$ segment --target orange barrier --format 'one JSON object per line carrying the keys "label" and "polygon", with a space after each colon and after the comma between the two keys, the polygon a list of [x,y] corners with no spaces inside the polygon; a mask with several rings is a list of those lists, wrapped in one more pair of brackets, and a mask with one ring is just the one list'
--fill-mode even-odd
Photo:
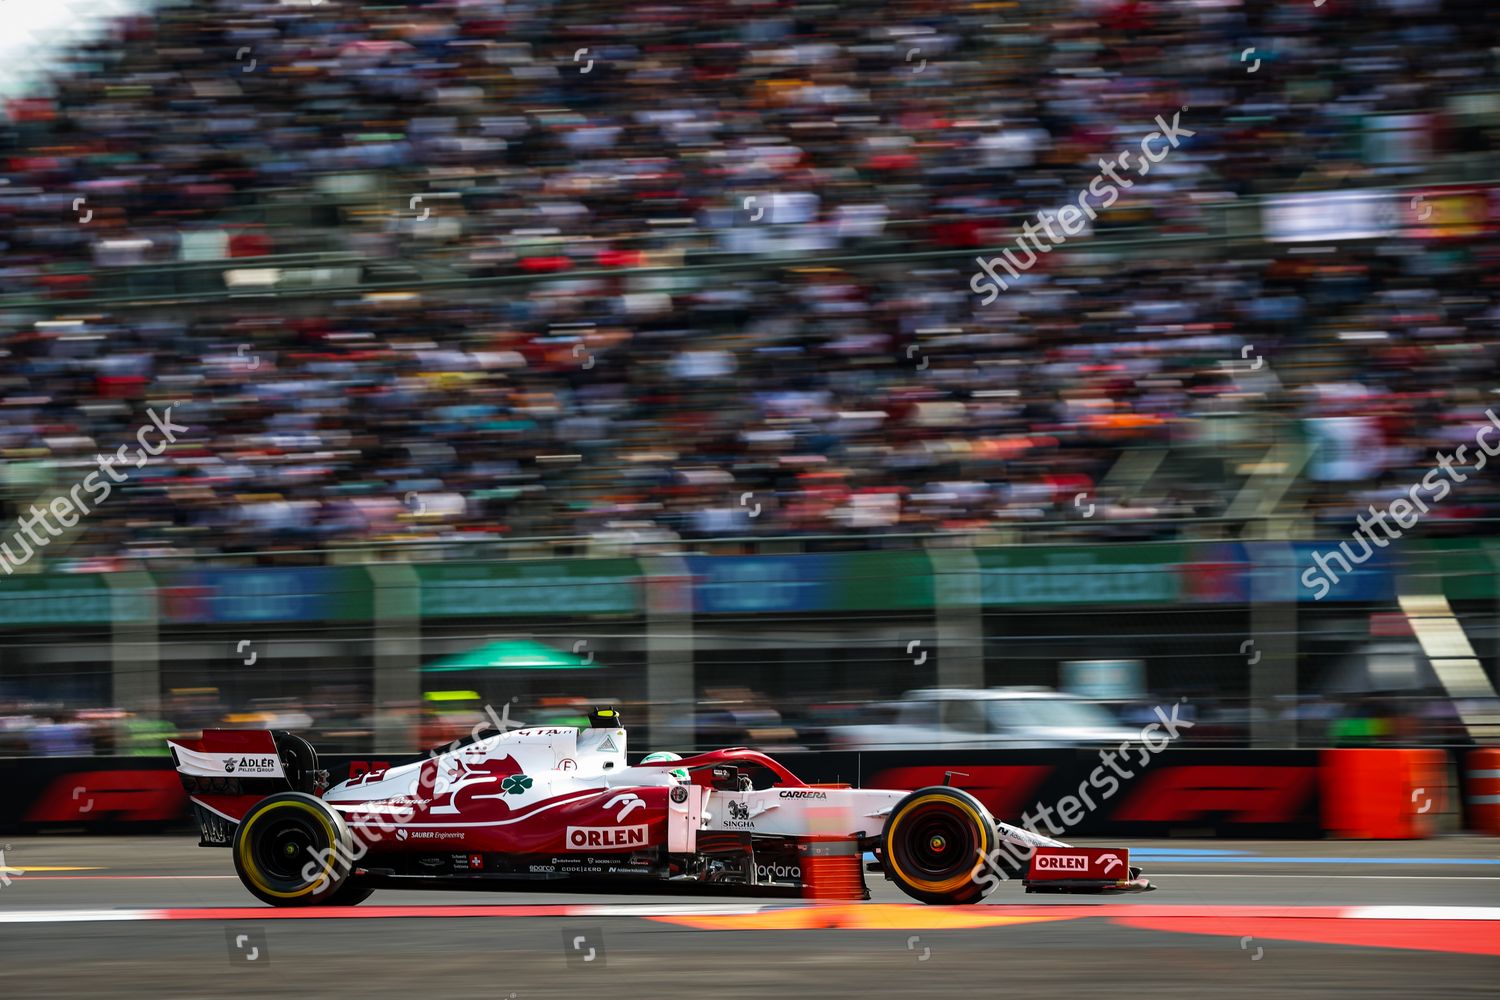
{"label": "orange barrier", "polygon": [[822,900],[860,900],[865,898],[862,870],[862,854],[856,841],[849,839],[819,839],[803,845],[800,856],[804,885],[803,895],[807,898]]}
{"label": "orange barrier", "polygon": [[1325,750],[1320,754],[1320,773],[1322,825],[1327,836],[1350,839],[1424,839],[1435,833],[1436,821],[1447,809],[1446,754],[1438,750],[1353,748]]}
{"label": "orange barrier", "polygon": [[807,812],[812,836],[799,847],[798,862],[801,872],[804,897],[819,900],[860,900],[864,899],[863,858],[858,842],[842,834],[841,829],[847,827],[849,819],[844,810],[815,804]]}
{"label": "orange barrier", "polygon": [[1464,784],[1468,810],[1467,821],[1470,828],[1478,832],[1500,835],[1500,748],[1480,748],[1467,753],[1464,763]]}

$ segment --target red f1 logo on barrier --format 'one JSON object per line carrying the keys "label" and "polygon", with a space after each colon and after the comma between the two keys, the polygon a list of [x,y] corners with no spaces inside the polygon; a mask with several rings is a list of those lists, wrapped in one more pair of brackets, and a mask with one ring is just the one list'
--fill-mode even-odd
{"label": "red f1 logo on barrier", "polygon": [[27,823],[95,822],[107,820],[131,822],[158,822],[178,819],[186,814],[186,796],[175,771],[163,770],[107,770],[76,772],[55,778],[22,818]]}
{"label": "red f1 logo on barrier", "polygon": [[1297,822],[1307,808],[1315,788],[1317,769],[1313,766],[1173,765],[1143,776],[1132,787],[1129,796],[1109,818],[1119,822],[1173,822],[1202,821],[1217,816],[1238,824],[1288,824]]}

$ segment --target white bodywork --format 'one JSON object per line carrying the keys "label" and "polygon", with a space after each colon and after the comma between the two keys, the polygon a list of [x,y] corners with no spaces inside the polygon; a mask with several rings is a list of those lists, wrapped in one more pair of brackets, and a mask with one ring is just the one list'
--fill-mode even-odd
{"label": "white bodywork", "polygon": [[[534,782],[526,795],[527,800],[548,798],[572,791],[614,786],[669,785],[676,781],[657,768],[628,768],[625,755],[626,733],[624,729],[576,729],[564,727],[534,727],[491,735],[460,748],[434,750],[427,759],[437,761],[437,778],[429,793],[435,804],[431,811],[438,815],[452,810],[455,793],[473,786],[493,782],[493,777],[482,770],[483,762],[510,756]],[[331,804],[360,803],[373,799],[418,795],[422,760],[356,776],[328,789],[323,798]]]}
{"label": "white bodywork", "polygon": [[[626,765],[626,730],[533,727],[489,736],[465,747],[430,754],[430,758],[351,778],[327,790],[323,799],[348,814],[368,811],[372,800],[410,799],[422,794],[419,777],[428,760],[436,761],[436,780],[425,794],[431,805],[424,819],[400,824],[412,830],[440,829],[474,825],[461,812],[459,793],[467,791],[471,800],[498,796],[498,778],[483,767],[485,761],[512,757],[533,784],[522,794],[508,797],[517,805],[619,787],[616,821],[624,824],[643,803],[625,789],[642,787],[687,785],[688,799],[670,804],[668,849],[691,854],[699,831],[719,831],[792,838],[878,836],[891,810],[910,790],[781,787],[736,791],[712,790],[692,785],[671,773],[672,767]],[[1025,846],[1067,846],[1058,841],[996,821],[1001,838]]]}

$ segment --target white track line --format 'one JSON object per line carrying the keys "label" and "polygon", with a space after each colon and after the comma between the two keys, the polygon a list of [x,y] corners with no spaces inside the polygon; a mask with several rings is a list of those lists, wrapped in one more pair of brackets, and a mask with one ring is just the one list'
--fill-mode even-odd
{"label": "white track line", "polygon": [[96,910],[80,909],[76,910],[52,910],[0,912],[0,923],[43,923],[136,921],[165,919],[161,909],[140,909]]}
{"label": "white track line", "polygon": [[1500,908],[1491,907],[1441,906],[1413,906],[1382,905],[1351,907],[1342,915],[1346,918],[1362,919],[1443,920],[1480,920],[1491,921],[1500,920]]}

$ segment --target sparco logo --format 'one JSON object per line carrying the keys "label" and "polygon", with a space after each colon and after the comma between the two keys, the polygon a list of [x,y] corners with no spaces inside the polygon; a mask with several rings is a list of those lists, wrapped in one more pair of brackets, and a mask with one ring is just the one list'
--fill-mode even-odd
{"label": "sparco logo", "polygon": [[566,842],[569,849],[604,848],[635,846],[642,846],[646,845],[648,828],[644,825],[615,827],[568,827],[566,833]]}
{"label": "sparco logo", "polygon": [[1034,860],[1035,865],[1038,870],[1060,871],[1076,871],[1087,872],[1089,868],[1089,858],[1085,855],[1037,855]]}
{"label": "sparco logo", "polygon": [[826,800],[828,797],[826,792],[818,791],[784,790],[779,793],[781,798],[786,799],[822,799]]}

